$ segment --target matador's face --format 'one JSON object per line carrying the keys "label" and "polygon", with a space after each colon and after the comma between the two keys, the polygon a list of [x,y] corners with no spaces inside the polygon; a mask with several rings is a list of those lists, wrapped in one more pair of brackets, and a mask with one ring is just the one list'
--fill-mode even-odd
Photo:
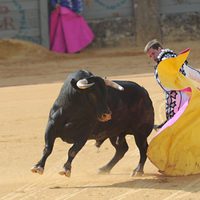
{"label": "matador's face", "polygon": [[148,52],[147,50],[147,55],[153,60],[156,62],[158,62],[158,58],[157,58],[161,51],[161,50],[160,46],[158,49],[149,48]]}

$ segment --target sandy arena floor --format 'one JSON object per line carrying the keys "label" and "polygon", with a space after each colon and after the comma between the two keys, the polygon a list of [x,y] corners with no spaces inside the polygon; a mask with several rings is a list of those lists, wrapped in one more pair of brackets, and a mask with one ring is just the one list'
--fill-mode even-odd
{"label": "sandy arena floor", "polygon": [[[130,177],[131,172],[137,165],[139,158],[138,150],[135,145],[133,137],[128,136],[129,151],[125,156],[108,175],[97,175],[98,168],[102,166],[110,159],[114,152],[109,142],[105,142],[98,152],[94,145],[94,141],[89,141],[74,160],[71,178],[66,178],[57,174],[65,162],[70,145],[65,143],[58,139],[55,144],[53,152],[47,161],[45,171],[42,176],[31,173],[30,169],[40,158],[44,144],[44,132],[50,107],[57,96],[63,81],[69,72],[79,69],[87,69],[100,76],[106,76],[111,79],[124,79],[134,81],[144,86],[149,92],[154,104],[156,115],[156,122],[162,122],[164,106],[163,95],[161,90],[155,81],[153,75],[153,64],[143,53],[141,48],[134,48],[126,47],[114,49],[87,49],[81,53],[72,55],[58,54],[53,53],[39,46],[24,42],[10,40],[0,41],[0,95],[1,99],[0,108],[1,112],[0,117],[0,197],[1,200],[64,200],[68,199],[79,200],[120,200],[124,199],[129,200],[199,200],[200,196],[200,175],[181,177],[167,177],[159,174],[157,170],[148,159],[145,166],[145,175],[141,177]],[[167,44],[170,48],[174,49],[178,52],[185,48],[190,47],[191,51],[189,59],[190,64],[196,68],[200,68],[200,64],[199,51],[200,53],[199,41],[190,42]],[[154,136],[154,130],[148,140]]]}

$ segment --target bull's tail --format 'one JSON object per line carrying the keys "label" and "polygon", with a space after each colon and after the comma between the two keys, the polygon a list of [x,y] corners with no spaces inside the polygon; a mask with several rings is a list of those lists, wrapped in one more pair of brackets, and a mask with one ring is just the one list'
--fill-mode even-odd
{"label": "bull's tail", "polygon": [[164,122],[159,125],[154,125],[153,129],[156,131],[158,131],[161,127],[162,129],[163,125],[168,121],[166,119]]}

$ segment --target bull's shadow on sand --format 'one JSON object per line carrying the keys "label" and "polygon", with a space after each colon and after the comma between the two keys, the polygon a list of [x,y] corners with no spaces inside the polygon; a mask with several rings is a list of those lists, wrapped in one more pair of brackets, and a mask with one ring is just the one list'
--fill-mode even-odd
{"label": "bull's shadow on sand", "polygon": [[108,188],[121,188],[140,189],[144,189],[165,190],[173,190],[189,192],[194,193],[199,192],[200,188],[200,175],[194,175],[179,177],[170,177],[162,175],[154,174],[145,174],[145,175],[140,178],[141,177],[134,177],[128,178],[129,180],[128,181],[113,183],[115,184],[101,185],[103,184],[98,185],[98,184],[99,183],[80,186],[75,187],[77,186],[70,187],[69,185],[67,186],[57,186],[49,188],[51,189],[64,189],[62,188],[71,189],[92,189],[103,188],[101,189]]}

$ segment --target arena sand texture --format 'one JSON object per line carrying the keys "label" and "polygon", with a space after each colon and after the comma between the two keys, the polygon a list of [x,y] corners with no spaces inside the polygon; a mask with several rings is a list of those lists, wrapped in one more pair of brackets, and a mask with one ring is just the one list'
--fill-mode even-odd
{"label": "arena sand texture", "polygon": [[[67,156],[67,151],[71,145],[64,143],[58,139],[55,144],[53,153],[47,161],[45,171],[43,175],[33,174],[30,169],[40,157],[44,146],[44,131],[46,126],[49,110],[60,90],[62,83],[69,72],[79,69],[87,69],[100,76],[107,76],[109,79],[120,80],[124,79],[134,81],[145,87],[149,92],[154,104],[156,115],[156,122],[159,123],[164,119],[164,97],[161,90],[155,81],[153,75],[153,63],[144,55],[142,47],[133,48],[129,47],[98,49],[86,49],[82,52],[78,54],[69,55],[50,52],[45,48],[35,44],[14,40],[0,40],[0,95],[1,99],[0,108],[1,112],[0,117],[0,170],[1,174],[0,179],[0,200],[32,200],[37,199],[46,200],[64,200],[68,199],[81,200],[123,200],[121,199],[131,200],[135,199],[140,200],[190,200],[198,200],[200,197],[200,175],[183,177],[168,177],[161,175],[148,159],[145,166],[145,175],[141,177],[130,177],[131,172],[138,162],[139,156],[133,137],[127,136],[129,146],[129,150],[125,156],[108,175],[98,175],[98,168],[102,166],[110,159],[114,152],[112,146],[106,141],[102,146],[98,152],[94,145],[94,141],[89,141],[74,160],[71,179],[59,175],[58,173],[65,161]],[[189,59],[190,64],[196,68],[200,67],[200,62],[199,51],[200,53],[199,41],[179,43],[178,42],[166,44],[177,52],[190,46],[191,52]],[[149,140],[156,134],[153,130]]]}

